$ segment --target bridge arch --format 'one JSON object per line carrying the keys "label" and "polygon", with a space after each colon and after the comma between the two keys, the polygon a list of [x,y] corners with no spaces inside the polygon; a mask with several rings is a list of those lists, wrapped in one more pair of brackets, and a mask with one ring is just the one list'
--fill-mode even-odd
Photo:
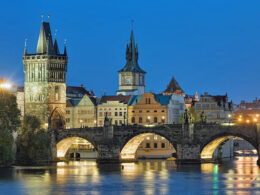
{"label": "bridge arch", "polygon": [[233,138],[237,137],[242,139],[246,141],[252,145],[257,151],[258,152],[257,142],[252,138],[250,138],[240,133],[222,133],[213,136],[207,139],[206,140],[202,146],[201,149],[200,155],[201,159],[213,159],[213,156],[214,152],[220,144],[231,138]]}
{"label": "bridge arch", "polygon": [[121,159],[125,159],[129,160],[137,158],[136,157],[136,152],[141,143],[145,140],[146,137],[151,136],[156,136],[156,135],[161,137],[166,140],[172,145],[176,152],[176,145],[172,143],[170,139],[165,136],[155,132],[141,132],[138,134],[136,134],[130,137],[128,137],[121,147],[120,153],[120,157]]}
{"label": "bridge arch", "polygon": [[82,139],[86,141],[92,145],[95,150],[96,150],[96,147],[92,142],[85,138],[81,137],[68,137],[66,138],[65,138],[59,141],[56,145],[57,153],[57,157],[60,158],[65,158],[67,152],[72,145],[73,144],[77,142],[78,140],[82,140]]}

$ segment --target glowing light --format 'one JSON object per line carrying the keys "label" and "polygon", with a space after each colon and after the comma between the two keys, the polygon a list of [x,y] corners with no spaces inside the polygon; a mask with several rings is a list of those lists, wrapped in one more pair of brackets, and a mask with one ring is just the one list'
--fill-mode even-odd
{"label": "glowing light", "polygon": [[32,89],[34,93],[37,93],[38,91],[38,89],[35,85]]}
{"label": "glowing light", "polygon": [[231,118],[231,114],[228,114],[228,118]]}
{"label": "glowing light", "polygon": [[9,89],[11,88],[11,84],[9,83],[4,83],[0,85],[0,88]]}
{"label": "glowing light", "polygon": [[248,119],[247,118],[246,123],[250,123],[250,120]]}
{"label": "glowing light", "polygon": [[259,114],[256,114],[256,117],[259,117]]}
{"label": "glowing light", "polygon": [[148,116],[148,120],[150,120],[150,116]]}
{"label": "glowing light", "polygon": [[165,119],[165,116],[162,116],[162,119]]}
{"label": "glowing light", "polygon": [[257,122],[257,118],[252,119],[255,121],[253,122]]}
{"label": "glowing light", "polygon": [[240,118],[237,120],[241,122],[243,120]]}

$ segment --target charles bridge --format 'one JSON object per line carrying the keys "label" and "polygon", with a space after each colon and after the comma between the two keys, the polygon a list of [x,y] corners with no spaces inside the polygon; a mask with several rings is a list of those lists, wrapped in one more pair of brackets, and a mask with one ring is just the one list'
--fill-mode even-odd
{"label": "charles bridge", "polygon": [[248,141],[259,152],[260,125],[256,124],[243,124],[239,125],[235,124],[209,124],[205,123],[185,124],[170,124],[154,126],[129,126],[131,125],[123,126],[111,126],[108,120],[104,125],[104,127],[86,128],[70,129],[62,129],[50,130],[52,137],[52,151],[53,159],[61,158],[65,157],[66,152],[74,141],[79,138],[82,138],[90,142],[94,147],[98,154],[97,161],[104,162],[111,162],[135,159],[135,154],[138,147],[147,135],[160,135],[167,139],[174,147],[177,153],[177,161],[182,162],[199,162],[204,159],[212,159],[214,150],[224,141],[232,137],[238,137]]}

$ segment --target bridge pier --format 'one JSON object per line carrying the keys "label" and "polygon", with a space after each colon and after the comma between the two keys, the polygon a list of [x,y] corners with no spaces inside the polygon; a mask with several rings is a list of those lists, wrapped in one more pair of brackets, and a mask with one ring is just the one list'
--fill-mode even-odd
{"label": "bridge pier", "polygon": [[200,145],[198,144],[182,143],[184,144],[177,144],[177,161],[181,163],[200,163]]}
{"label": "bridge pier", "polygon": [[109,143],[101,143],[103,144],[99,144],[97,148],[98,148],[98,155],[97,162],[104,163],[118,163],[120,160],[120,148],[117,144]]}

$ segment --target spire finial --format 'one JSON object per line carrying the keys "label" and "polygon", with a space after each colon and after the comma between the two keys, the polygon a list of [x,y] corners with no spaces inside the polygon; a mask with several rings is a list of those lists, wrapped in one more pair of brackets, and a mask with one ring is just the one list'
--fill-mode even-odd
{"label": "spire finial", "polygon": [[66,47],[67,39],[64,39],[64,47]]}
{"label": "spire finial", "polygon": [[27,37],[25,40],[24,55],[28,54],[27,53]]}
{"label": "spire finial", "polygon": [[42,11],[41,15],[42,21],[43,22],[44,15]]}
{"label": "spire finial", "polygon": [[64,55],[67,56],[67,52],[66,45],[67,41],[68,40],[64,39]]}
{"label": "spire finial", "polygon": [[48,23],[50,19],[50,13],[48,13]]}
{"label": "spire finial", "polygon": [[56,28],[55,30],[55,40],[57,35],[58,30]]}
{"label": "spire finial", "polygon": [[133,27],[134,21],[132,18],[131,23],[131,31],[133,31]]}

